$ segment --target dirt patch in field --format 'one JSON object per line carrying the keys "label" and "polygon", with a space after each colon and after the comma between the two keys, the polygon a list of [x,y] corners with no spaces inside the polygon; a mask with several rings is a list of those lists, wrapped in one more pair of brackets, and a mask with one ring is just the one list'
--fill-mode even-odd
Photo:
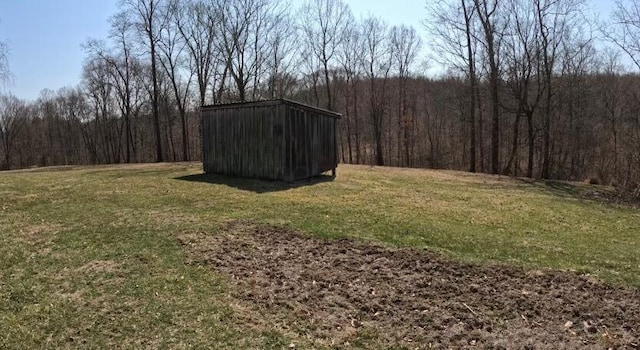
{"label": "dirt patch in field", "polygon": [[426,348],[470,347],[491,348],[638,348],[640,333],[640,290],[606,285],[591,277],[560,271],[529,271],[502,265],[477,266],[450,261],[435,254],[413,249],[394,249],[349,239],[333,240],[315,239],[287,229],[244,222],[234,222],[227,225],[221,234],[186,234],[179,239],[189,250],[192,260],[209,264],[216,270],[230,276],[231,294],[242,314],[249,314],[248,323],[276,329],[304,343],[309,342],[316,346],[344,346]]}
{"label": "dirt patch in field", "polygon": [[85,264],[77,269],[76,271],[82,273],[112,273],[118,271],[121,265],[120,263],[110,260],[94,260]]}
{"label": "dirt patch in field", "polygon": [[[169,208],[164,210],[158,210],[150,211],[149,214],[150,218],[159,224],[165,226],[169,225],[178,226],[190,225],[191,224],[198,223],[201,219],[195,215],[190,214],[182,212],[180,208]],[[128,218],[130,215],[127,215]]]}
{"label": "dirt patch in field", "polygon": [[47,243],[51,242],[56,235],[63,230],[63,226],[58,224],[54,224],[46,223],[48,224],[28,225],[20,229],[20,234],[24,242],[33,245],[38,245]]}

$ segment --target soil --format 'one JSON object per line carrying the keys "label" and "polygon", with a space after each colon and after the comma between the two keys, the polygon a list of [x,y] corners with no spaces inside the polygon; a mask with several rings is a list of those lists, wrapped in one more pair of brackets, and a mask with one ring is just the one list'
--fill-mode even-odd
{"label": "soil", "polygon": [[640,290],[607,285],[591,277],[568,271],[542,270],[529,271],[504,265],[473,265],[453,261],[433,253],[414,249],[396,249],[351,239],[328,240],[314,238],[288,229],[237,221],[225,226],[222,233],[214,234],[201,233],[184,235],[179,239],[188,249],[193,262],[206,263],[219,272],[229,276],[231,296],[238,308],[249,313],[252,322],[281,332],[313,347],[397,347],[413,349],[434,348],[522,348],[526,349],[623,348],[638,349],[640,341]]}

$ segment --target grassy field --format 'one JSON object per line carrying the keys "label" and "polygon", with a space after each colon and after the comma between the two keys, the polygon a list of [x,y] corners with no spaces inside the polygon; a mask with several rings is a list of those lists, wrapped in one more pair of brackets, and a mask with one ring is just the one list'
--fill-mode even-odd
{"label": "grassy field", "polygon": [[202,264],[189,264],[177,236],[193,232],[215,232],[229,220],[242,219],[290,227],[319,237],[352,237],[383,242],[390,245],[425,248],[459,260],[476,263],[498,262],[530,268],[560,268],[593,274],[610,283],[640,287],[640,210],[581,199],[581,193],[591,188],[581,184],[528,182],[523,180],[455,172],[345,166],[340,166],[336,181],[316,181],[290,187],[283,184],[202,175],[199,164],[158,164],[148,165],[65,168],[0,173],[0,348],[111,348],[168,347],[265,348],[286,348],[292,339],[273,330],[244,326],[242,317],[234,310],[225,278]]}

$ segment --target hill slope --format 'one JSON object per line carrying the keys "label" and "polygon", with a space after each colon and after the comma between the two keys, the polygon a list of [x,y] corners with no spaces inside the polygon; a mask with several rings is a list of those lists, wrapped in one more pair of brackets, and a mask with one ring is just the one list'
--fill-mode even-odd
{"label": "hill slope", "polygon": [[[97,346],[102,347],[183,347],[215,344],[219,347],[280,348],[292,342],[332,345],[324,341],[316,342],[319,333],[281,326],[287,319],[263,320],[250,310],[245,314],[227,274],[214,272],[209,258],[183,246],[190,242],[198,246],[204,241],[190,238],[223,233],[233,223],[293,229],[318,238],[351,238],[399,247],[409,246],[442,254],[445,258],[467,263],[511,265],[525,270],[554,268],[592,274],[610,283],[631,286],[623,295],[636,295],[640,280],[640,211],[582,199],[583,185],[563,183],[542,184],[501,177],[454,172],[340,165],[336,181],[317,180],[292,185],[202,175],[198,164],[157,164],[141,165],[45,169],[0,173],[0,282],[0,328],[11,330],[0,334],[0,347],[12,348]],[[366,336],[358,332],[340,338],[362,341]],[[472,304],[462,309],[480,318]],[[484,320],[495,327],[496,318]],[[638,307],[628,304],[628,313]]]}

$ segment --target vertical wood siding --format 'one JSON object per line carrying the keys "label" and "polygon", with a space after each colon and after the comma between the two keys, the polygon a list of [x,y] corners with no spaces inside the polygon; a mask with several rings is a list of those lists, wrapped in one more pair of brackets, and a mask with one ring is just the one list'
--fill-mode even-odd
{"label": "vertical wood siding", "polygon": [[276,102],[268,101],[263,105],[255,103],[218,107],[203,107],[201,114],[203,138],[203,167],[205,172],[232,175],[241,177],[293,181],[319,175],[327,171],[334,170],[337,166],[337,117],[320,110],[316,111],[308,107],[303,107],[284,100]]}

